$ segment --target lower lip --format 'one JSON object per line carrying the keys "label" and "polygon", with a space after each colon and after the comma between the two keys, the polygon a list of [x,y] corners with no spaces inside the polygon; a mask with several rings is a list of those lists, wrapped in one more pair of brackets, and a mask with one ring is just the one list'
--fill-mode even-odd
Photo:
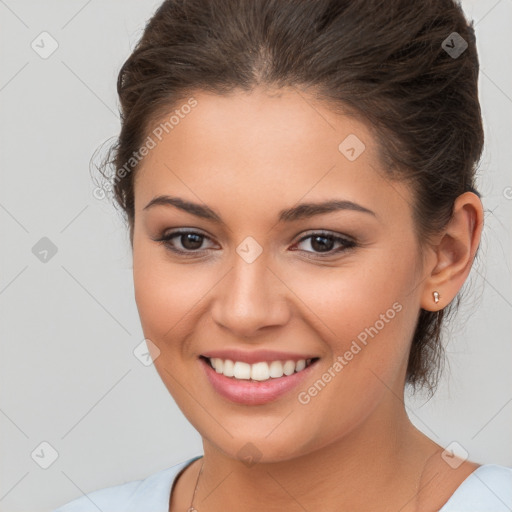
{"label": "lower lip", "polygon": [[274,378],[264,381],[242,380],[235,379],[216,372],[202,357],[200,361],[212,386],[221,396],[239,404],[252,405],[261,405],[275,400],[295,388],[311,373],[312,369],[316,364],[317,360],[304,369],[289,376],[285,376],[278,378]]}

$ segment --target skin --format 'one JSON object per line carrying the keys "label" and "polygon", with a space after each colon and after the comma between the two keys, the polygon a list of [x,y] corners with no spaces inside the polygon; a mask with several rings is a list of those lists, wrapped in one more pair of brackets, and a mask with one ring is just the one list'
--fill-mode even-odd
{"label": "skin", "polygon": [[[290,511],[317,510],[371,510],[388,511],[438,510],[478,464],[467,461],[454,470],[441,457],[442,448],[415,428],[407,416],[403,401],[406,364],[419,308],[433,311],[445,307],[456,295],[468,275],[480,238],[483,219],[482,205],[476,194],[466,193],[458,197],[452,221],[427,247],[420,247],[414,229],[411,192],[403,182],[391,182],[381,168],[375,142],[368,127],[354,118],[336,114],[304,93],[291,89],[272,90],[259,88],[250,93],[239,91],[223,96],[198,91],[192,95],[199,103],[146,155],[135,177],[135,218],[133,242],[133,263],[135,295],[144,335],[159,349],[150,348],[158,374],[186,417],[202,436],[205,457],[188,466],[177,480],[170,501],[170,512],[188,510],[202,461],[204,466],[193,504],[198,511]],[[220,348],[269,349],[317,354],[320,358],[312,375],[299,388],[272,402],[256,406],[235,404],[218,395],[209,383],[197,357],[205,351]],[[396,302],[402,308],[322,390],[305,405],[296,398],[322,376],[366,327],[372,326]],[[315,202],[330,199],[350,200],[372,210],[375,215],[344,209],[284,224],[277,221],[278,212],[302,202]],[[166,194],[209,206],[225,221],[223,226],[165,204],[143,209],[157,195]],[[321,230],[356,240],[357,247],[336,252],[343,244],[331,241],[329,257],[311,238],[298,242],[304,236]],[[195,247],[178,236],[168,244],[190,253],[191,257],[177,255],[156,239],[177,228],[189,228],[204,235]],[[367,147],[355,161],[349,161],[337,147],[350,134],[355,134]],[[249,265],[235,250],[248,235],[254,238],[264,251]],[[261,453],[257,464],[248,467],[237,452],[250,441]],[[439,304],[433,302],[433,290],[440,291]]]}

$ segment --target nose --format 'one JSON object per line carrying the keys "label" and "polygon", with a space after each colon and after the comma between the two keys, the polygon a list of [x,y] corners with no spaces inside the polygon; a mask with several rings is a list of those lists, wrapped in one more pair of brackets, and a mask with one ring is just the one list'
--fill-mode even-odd
{"label": "nose", "polygon": [[287,299],[288,288],[279,277],[276,271],[268,267],[266,258],[261,255],[251,263],[245,261],[236,254],[233,266],[227,273],[217,288],[217,293],[212,308],[212,316],[216,324],[230,331],[233,336],[239,338],[253,338],[258,336],[264,328],[284,326],[288,321],[290,316],[290,310]]}

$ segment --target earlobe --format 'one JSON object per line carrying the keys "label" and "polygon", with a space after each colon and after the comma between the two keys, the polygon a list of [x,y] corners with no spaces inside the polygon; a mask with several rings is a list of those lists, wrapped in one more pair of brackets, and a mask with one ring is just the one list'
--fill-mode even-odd
{"label": "earlobe", "polygon": [[456,296],[469,274],[480,240],[483,223],[483,208],[479,197],[472,192],[466,192],[457,198],[454,204],[452,217],[440,237],[439,242],[433,249],[435,256],[435,260],[429,271],[430,273],[424,283],[421,307],[429,311],[437,311],[447,306]]}

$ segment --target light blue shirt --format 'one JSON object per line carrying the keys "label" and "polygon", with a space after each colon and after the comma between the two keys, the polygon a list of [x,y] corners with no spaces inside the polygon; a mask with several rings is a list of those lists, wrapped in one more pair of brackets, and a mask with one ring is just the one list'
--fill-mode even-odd
{"label": "light blue shirt", "polygon": [[[126,483],[93,491],[61,506],[53,512],[113,512],[168,512],[171,490],[174,481],[179,472],[201,456],[197,456],[184,462],[155,473],[144,479]],[[479,467],[463,481],[439,512],[512,512],[512,468],[493,464],[487,464]]]}

